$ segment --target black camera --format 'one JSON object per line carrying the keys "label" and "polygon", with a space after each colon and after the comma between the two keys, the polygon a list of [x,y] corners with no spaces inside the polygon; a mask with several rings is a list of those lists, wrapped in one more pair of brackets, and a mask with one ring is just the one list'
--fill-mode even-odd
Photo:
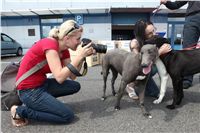
{"label": "black camera", "polygon": [[[96,50],[96,52],[101,53],[106,53],[107,49],[107,46],[105,45],[100,44],[96,44],[92,42],[91,46],[94,47],[92,48]],[[83,38],[82,41],[82,47],[83,47],[90,43],[91,41],[91,40],[87,38]]]}

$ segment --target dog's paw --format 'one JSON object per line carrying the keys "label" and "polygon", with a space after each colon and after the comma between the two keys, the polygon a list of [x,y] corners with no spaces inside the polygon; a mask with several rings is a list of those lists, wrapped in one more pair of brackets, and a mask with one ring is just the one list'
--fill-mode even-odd
{"label": "dog's paw", "polygon": [[158,99],[157,99],[152,102],[155,104],[157,104],[161,103],[162,100]]}
{"label": "dog's paw", "polygon": [[151,119],[152,117],[153,116],[149,113],[147,112],[143,114],[145,117]]}
{"label": "dog's paw", "polygon": [[177,99],[176,105],[180,105],[182,100],[183,99],[179,99],[178,101]]}
{"label": "dog's paw", "polygon": [[171,109],[175,109],[175,106],[173,105],[168,105],[166,106],[167,108],[173,110]]}
{"label": "dog's paw", "polygon": [[116,96],[116,92],[112,92],[113,96]]}
{"label": "dog's paw", "polygon": [[176,104],[176,105],[180,105],[181,103],[181,101],[177,101]]}
{"label": "dog's paw", "polygon": [[106,97],[101,97],[101,100],[104,101],[106,100]]}
{"label": "dog's paw", "polygon": [[115,106],[115,110],[117,111],[121,109],[120,108],[119,106]]}

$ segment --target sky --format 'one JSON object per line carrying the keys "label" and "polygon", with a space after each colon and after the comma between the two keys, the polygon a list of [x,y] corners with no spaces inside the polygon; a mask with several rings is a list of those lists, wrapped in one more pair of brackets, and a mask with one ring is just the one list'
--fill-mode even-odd
{"label": "sky", "polygon": [[[1,4],[0,10],[3,11],[20,10],[39,9],[49,9],[68,8],[93,8],[97,7],[101,8],[120,7],[134,7],[138,8],[147,7],[156,7],[160,4],[160,0],[1,0],[2,3]],[[165,8],[165,6],[162,6],[162,8]],[[173,1],[175,0],[171,0]]]}
{"label": "sky", "polygon": [[2,11],[14,9],[15,10],[29,9],[33,9],[58,8],[77,8],[102,7],[140,7],[144,7],[148,6],[150,7],[159,5],[159,0],[1,0],[2,2]]}
{"label": "sky", "polygon": [[[5,0],[3,1],[10,2],[52,2],[50,1],[54,2],[52,1],[59,2],[73,2],[71,1],[76,2],[83,2],[83,0]],[[93,1],[98,2],[149,2],[160,1],[158,0],[84,0],[84,2],[95,2]]]}

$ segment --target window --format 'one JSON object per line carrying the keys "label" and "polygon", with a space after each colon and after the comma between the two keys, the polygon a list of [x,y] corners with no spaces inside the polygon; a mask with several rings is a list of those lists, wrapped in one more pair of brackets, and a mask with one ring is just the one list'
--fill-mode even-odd
{"label": "window", "polygon": [[5,35],[3,35],[1,36],[3,41],[10,42],[12,42],[12,39]]}
{"label": "window", "polygon": [[63,22],[63,18],[43,18],[45,19],[41,19],[41,23],[62,23]]}
{"label": "window", "polygon": [[35,36],[35,29],[28,29],[28,36]]}

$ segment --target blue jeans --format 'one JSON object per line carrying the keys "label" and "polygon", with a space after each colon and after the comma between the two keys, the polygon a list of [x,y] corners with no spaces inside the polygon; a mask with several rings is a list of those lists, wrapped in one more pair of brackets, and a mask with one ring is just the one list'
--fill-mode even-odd
{"label": "blue jeans", "polygon": [[151,73],[149,78],[147,84],[146,88],[145,93],[146,96],[157,97],[158,97],[159,93],[160,93],[159,89],[156,84],[152,77],[157,73],[157,69],[155,65],[153,65]]}
{"label": "blue jeans", "polygon": [[64,96],[73,94],[79,91],[80,89],[80,85],[77,81],[67,80],[60,84],[54,79],[47,79],[45,83],[41,86],[33,89],[20,90],[18,92],[20,99],[24,104],[24,105],[18,107],[17,109],[17,113],[20,117],[25,118],[32,119],[40,121],[43,121],[57,123],[68,123],[72,121],[74,117],[74,113],[73,112],[68,106],[56,99],[56,97]]}
{"label": "blue jeans", "polygon": [[[187,48],[192,46],[198,42],[200,35],[200,13],[195,13],[197,14],[191,15],[186,17],[183,31],[183,48]],[[184,77],[184,82],[186,82],[190,84],[192,84],[193,78],[192,74],[191,76],[188,76]]]}

